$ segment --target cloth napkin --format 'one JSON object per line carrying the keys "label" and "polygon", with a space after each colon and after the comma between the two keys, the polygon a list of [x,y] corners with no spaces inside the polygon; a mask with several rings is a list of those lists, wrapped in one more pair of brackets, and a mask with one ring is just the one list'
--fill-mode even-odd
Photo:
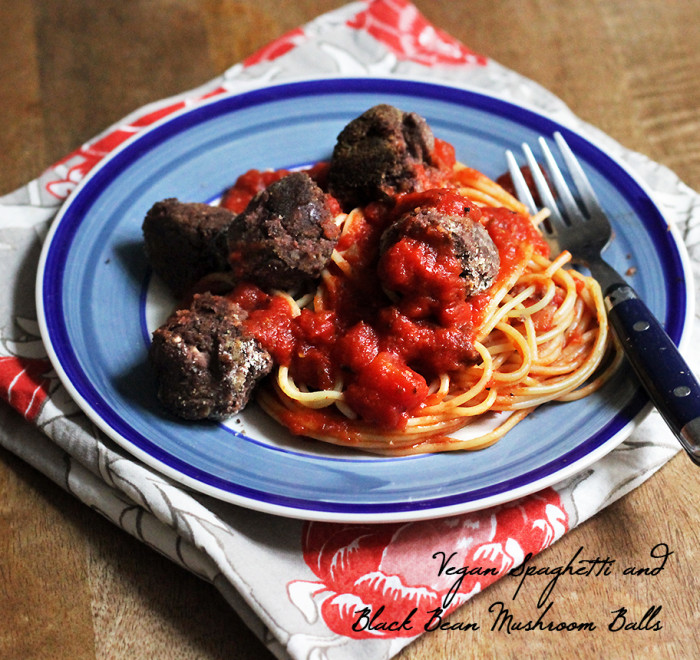
{"label": "cloth napkin", "polygon": [[[187,491],[136,460],[96,430],[74,404],[52,370],[40,337],[32,294],[39,250],[48,225],[77,183],[110,151],[163,116],[212,96],[258,84],[329,75],[394,76],[427,79],[484,90],[536,108],[597,141],[609,154],[627,164],[648,186],[663,211],[685,239],[696,275],[700,269],[700,199],[669,170],[623,147],[576,117],[558,98],[531,81],[474,52],[429,22],[406,0],[379,0],[349,4],[284,35],[202,87],[139,109],[51,167],[28,185],[0,199],[0,280],[0,394],[10,405],[0,404],[0,443],[117,525],[214,585],[277,658],[377,659],[391,657],[422,632],[428,611],[444,606],[451,610],[498,578],[496,574],[466,575],[456,591],[454,576],[441,575],[425,560],[437,552],[456,551],[452,565],[492,567],[501,576],[646,480],[680,449],[656,412],[652,412],[625,443],[578,476],[521,500],[487,510],[433,521],[368,525],[298,521],[250,511]],[[360,612],[376,614],[383,605],[382,619],[401,621],[416,607],[411,624],[392,631],[354,625]],[[700,356],[697,345],[687,356],[697,372]],[[21,413],[27,422],[10,413],[9,405]]]}

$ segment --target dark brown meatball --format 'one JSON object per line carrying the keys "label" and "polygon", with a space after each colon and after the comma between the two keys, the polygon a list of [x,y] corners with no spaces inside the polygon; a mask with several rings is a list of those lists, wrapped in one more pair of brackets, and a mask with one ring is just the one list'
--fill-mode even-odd
{"label": "dark brown meatball", "polygon": [[434,149],[434,136],[426,121],[416,113],[404,112],[390,105],[382,104],[371,108],[349,123],[340,133],[332,155],[328,176],[329,189],[345,210],[394,195],[400,192],[419,189],[419,176],[432,165],[431,156]]}
{"label": "dark brown meatball", "polygon": [[188,420],[223,420],[244,408],[257,382],[272,369],[272,358],[253,337],[246,334],[240,324],[246,313],[239,306],[225,298],[206,293],[195,295],[190,308],[175,311],[166,322],[154,332],[149,356],[158,384],[157,397],[171,413]]}
{"label": "dark brown meatball", "polygon": [[235,278],[252,282],[264,289],[288,289],[318,277],[330,259],[339,235],[339,231],[327,196],[308,174],[296,171],[273,183],[254,197],[243,212],[239,214],[228,230],[229,262]]}
{"label": "dark brown meatball", "polygon": [[461,275],[465,282],[467,296],[473,295],[488,288],[493,282],[499,272],[500,260],[498,250],[487,231],[481,224],[465,216],[443,214],[434,207],[418,208],[403,215],[387,228],[381,238],[380,249],[383,253],[404,236],[434,244],[448,245],[461,263],[463,269]]}
{"label": "dark brown meatball", "polygon": [[142,227],[148,260],[154,272],[158,274],[177,296],[185,294],[190,287],[206,274],[228,270],[226,236],[227,229],[235,217],[234,213],[226,209],[202,203],[183,203],[172,197],[154,204],[145,217]]}

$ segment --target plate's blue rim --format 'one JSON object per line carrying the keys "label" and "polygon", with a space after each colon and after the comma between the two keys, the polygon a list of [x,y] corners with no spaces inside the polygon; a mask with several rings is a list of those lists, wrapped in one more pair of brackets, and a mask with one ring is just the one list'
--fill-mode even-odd
{"label": "plate's blue rim", "polygon": [[594,452],[632,423],[648,404],[647,398],[640,389],[628,404],[601,430],[564,455],[536,469],[490,486],[460,494],[405,502],[375,503],[326,502],[281,496],[239,485],[200,470],[173,456],[133,429],[114,413],[85,376],[70,345],[62,304],[62,289],[65,258],[84,217],[105,185],[144,154],[185,129],[225,114],[279,100],[282,94],[285,99],[331,94],[382,93],[415,96],[474,107],[504,118],[546,135],[560,131],[578,155],[618,184],[621,194],[634,210],[652,239],[665,266],[670,268],[671,276],[665,278],[667,308],[666,331],[677,344],[681,340],[687,313],[687,289],[686,274],[678,244],[668,234],[665,219],[648,194],[624,167],[582,136],[538,112],[478,91],[422,81],[375,78],[333,78],[286,83],[213,99],[171,117],[138,135],[110,157],[82,182],[57,219],[40,274],[40,298],[47,337],[66,377],[79,395],[104,424],[155,461],[200,484],[244,499],[290,510],[298,514],[316,512],[356,515],[371,514],[390,514],[446,509],[499,496],[550,477]]}

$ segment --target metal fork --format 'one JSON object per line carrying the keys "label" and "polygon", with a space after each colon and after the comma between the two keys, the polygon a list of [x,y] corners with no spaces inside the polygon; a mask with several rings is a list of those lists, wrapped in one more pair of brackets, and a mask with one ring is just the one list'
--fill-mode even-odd
{"label": "metal fork", "polygon": [[[568,250],[576,263],[586,266],[601,286],[610,323],[619,340],[630,363],[654,404],[694,463],[700,466],[700,385],[675,345],[655,317],[629,284],[601,257],[612,236],[611,225],[583,169],[561,134],[557,132],[553,135],[576,191],[576,197],[571,191],[545,139],[540,136],[539,143],[553,187],[557,195],[556,200],[530,147],[524,143],[522,147],[542,204],[549,209],[551,214],[544,229],[545,238],[557,251]],[[535,214],[539,209],[511,150],[505,154],[518,198]]]}

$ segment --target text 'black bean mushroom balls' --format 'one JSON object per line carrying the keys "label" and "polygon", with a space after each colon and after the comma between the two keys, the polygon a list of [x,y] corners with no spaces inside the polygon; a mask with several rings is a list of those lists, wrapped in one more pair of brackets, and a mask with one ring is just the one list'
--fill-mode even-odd
{"label": "text 'black bean mushroom balls'", "polygon": [[345,211],[375,201],[381,201],[402,192],[420,189],[421,182],[426,180],[426,171],[433,169],[433,156],[435,141],[432,131],[424,119],[416,113],[406,112],[388,104],[381,104],[371,108],[347,124],[338,136],[333,152],[328,173],[329,192],[336,197]]}
{"label": "text 'black bean mushroom balls'", "polygon": [[158,398],[166,409],[179,417],[190,420],[224,420],[244,408],[257,382],[270,372],[273,363],[269,353],[263,349],[255,338],[246,334],[241,324],[246,312],[225,297],[204,293],[195,295],[189,308],[175,311],[165,323],[153,333],[153,340],[149,350],[149,358],[158,383]]}
{"label": "text 'black bean mushroom balls'", "polygon": [[328,195],[305,172],[294,172],[273,183],[255,196],[228,229],[228,259],[235,279],[254,283],[264,289],[289,289],[318,278],[329,261],[341,232],[335,222],[335,213]]}

